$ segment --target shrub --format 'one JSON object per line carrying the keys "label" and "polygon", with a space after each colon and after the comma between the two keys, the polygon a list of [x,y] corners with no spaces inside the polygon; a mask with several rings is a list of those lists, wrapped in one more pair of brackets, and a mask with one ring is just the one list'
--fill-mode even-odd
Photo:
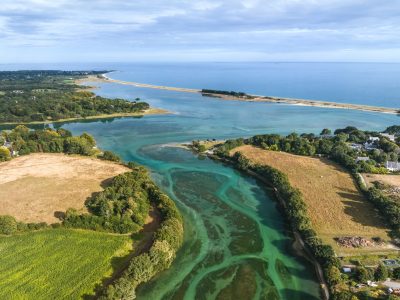
{"label": "shrub", "polygon": [[374,279],[373,272],[370,271],[370,270],[363,267],[359,267],[358,269],[357,267],[356,275],[355,273],[356,279],[360,282],[365,283],[370,280],[372,280]]}
{"label": "shrub", "polygon": [[388,269],[382,264],[381,263],[375,271],[374,276],[374,277],[376,281],[383,281],[387,279],[389,275]]}
{"label": "shrub", "polygon": [[11,159],[11,154],[8,148],[4,147],[5,146],[0,146],[0,162],[2,161],[6,161]]}
{"label": "shrub", "polygon": [[398,280],[399,278],[400,280],[400,267],[395,268],[393,271],[393,275],[392,273],[393,278]]}
{"label": "shrub", "polygon": [[9,235],[13,234],[18,231],[18,226],[17,222],[15,218],[11,216],[6,215],[4,216],[0,216],[0,234]]}
{"label": "shrub", "polygon": [[116,162],[120,162],[121,160],[119,156],[110,151],[104,151],[102,156],[101,154],[99,157],[99,158],[105,160]]}

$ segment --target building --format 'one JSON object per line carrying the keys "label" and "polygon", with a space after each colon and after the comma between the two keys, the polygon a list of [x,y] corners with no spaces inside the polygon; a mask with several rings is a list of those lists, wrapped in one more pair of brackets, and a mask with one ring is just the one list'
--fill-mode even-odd
{"label": "building", "polygon": [[379,141],[381,139],[378,137],[369,137],[368,141],[373,142]]}
{"label": "building", "polygon": [[371,159],[368,157],[357,157],[355,161],[356,161],[356,163],[360,162],[361,161],[368,161]]}
{"label": "building", "polygon": [[390,141],[395,142],[395,135],[385,134],[387,133],[382,133],[381,136],[384,137],[388,138]]}
{"label": "building", "polygon": [[400,171],[400,163],[398,162],[391,161],[387,161],[385,164],[385,166],[389,171],[394,172]]}
{"label": "building", "polygon": [[363,146],[362,144],[352,143],[350,146],[350,148],[354,150],[361,151],[363,147]]}
{"label": "building", "polygon": [[364,144],[364,148],[367,150],[373,150],[378,149],[377,145],[372,141],[368,141]]}

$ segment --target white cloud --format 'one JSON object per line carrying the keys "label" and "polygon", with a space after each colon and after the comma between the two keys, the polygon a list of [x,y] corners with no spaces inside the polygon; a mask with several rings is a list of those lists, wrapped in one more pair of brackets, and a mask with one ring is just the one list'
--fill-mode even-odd
{"label": "white cloud", "polygon": [[190,54],[205,52],[209,55],[224,57],[249,53],[249,47],[256,58],[262,57],[261,53],[269,53],[270,57],[278,56],[282,53],[304,58],[305,53],[317,53],[328,58],[334,57],[330,51],[336,51],[343,56],[347,55],[357,57],[357,51],[364,54],[377,55],[378,51],[394,53],[400,48],[400,21],[398,17],[400,10],[400,3],[396,0],[377,1],[373,0],[229,0],[212,1],[208,0],[169,0],[137,1],[114,0],[3,0],[0,6],[0,53],[3,57],[11,51],[16,54],[24,55],[28,49],[32,55],[43,53],[56,56],[64,52],[67,57],[97,52],[114,57],[110,52],[126,54],[131,53],[148,57],[151,52],[158,53],[163,50],[181,57],[183,52]]}

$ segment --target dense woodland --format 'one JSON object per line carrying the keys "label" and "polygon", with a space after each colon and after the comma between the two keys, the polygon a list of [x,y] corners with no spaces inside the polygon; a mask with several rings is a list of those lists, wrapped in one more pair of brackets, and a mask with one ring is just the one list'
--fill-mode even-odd
{"label": "dense woodland", "polygon": [[91,92],[87,91],[79,91],[80,86],[74,85],[74,80],[81,78],[87,75],[94,75],[104,73],[104,71],[99,72],[53,71],[19,71],[17,72],[0,72],[0,123],[11,123],[53,121],[74,118],[84,118],[94,116],[121,113],[132,113],[141,112],[149,108],[148,104],[144,102],[132,102],[122,99],[110,99],[98,96]]}
{"label": "dense woodland", "polygon": [[87,155],[93,155],[98,151],[95,147],[96,143],[93,137],[85,133],[80,136],[74,136],[68,131],[64,129],[60,129],[54,130],[49,128],[41,130],[31,130],[22,124],[10,131],[4,131],[0,132],[0,145],[6,144],[9,146],[0,146],[0,161],[5,161],[11,159],[12,152],[15,151],[20,155],[25,155],[36,152],[59,153]]}

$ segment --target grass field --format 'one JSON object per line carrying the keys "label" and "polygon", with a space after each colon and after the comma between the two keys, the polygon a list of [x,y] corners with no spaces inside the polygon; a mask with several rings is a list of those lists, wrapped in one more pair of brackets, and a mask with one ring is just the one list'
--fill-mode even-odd
{"label": "grass field", "polygon": [[78,299],[85,295],[92,295],[96,284],[100,284],[104,278],[111,275],[114,267],[118,267],[126,261],[125,257],[132,248],[132,241],[130,237],[126,236],[87,231],[62,229],[50,229],[42,231],[6,237],[0,235],[0,299]]}
{"label": "grass field", "polygon": [[70,156],[61,154],[38,153],[16,158],[8,162],[0,163],[0,215],[13,215],[18,221],[29,222],[41,222],[54,223],[60,221],[54,216],[57,211],[65,212],[69,208],[74,208],[80,210],[85,210],[84,205],[85,200],[95,192],[103,190],[103,184],[109,179],[122,173],[130,171],[127,167],[114,163],[93,158],[78,156]]}
{"label": "grass field", "polygon": [[354,251],[358,253],[363,252],[390,251],[390,248],[354,249],[339,248],[334,240],[335,237],[344,236],[361,236],[366,238],[379,237],[385,240],[391,240],[388,236],[388,230],[374,208],[359,192],[350,174],[339,166],[325,159],[321,159],[301,156],[280,152],[267,151],[251,146],[243,146],[235,149],[231,152],[240,151],[254,163],[269,165],[287,174],[292,185],[300,190],[304,197],[313,226],[319,236],[327,243],[331,244],[339,254],[350,254]]}
{"label": "grass field", "polygon": [[373,182],[376,181],[378,181],[384,184],[397,187],[400,187],[400,175],[393,175],[371,174],[362,174],[363,177],[368,187],[371,187]]}

